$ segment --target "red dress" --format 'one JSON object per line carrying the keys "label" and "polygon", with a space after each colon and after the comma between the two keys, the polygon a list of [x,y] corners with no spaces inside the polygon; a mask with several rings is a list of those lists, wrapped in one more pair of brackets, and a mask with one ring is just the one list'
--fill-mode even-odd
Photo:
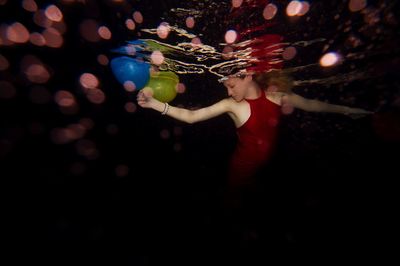
{"label": "red dress", "polygon": [[272,154],[277,138],[278,124],[281,112],[279,106],[266,98],[264,90],[261,90],[261,95],[259,98],[251,100],[245,99],[250,105],[250,109],[251,113],[249,119],[241,126],[237,129],[238,143],[231,159],[229,173],[229,180],[230,186],[239,186],[250,183],[252,182],[252,178],[259,168],[268,161]]}

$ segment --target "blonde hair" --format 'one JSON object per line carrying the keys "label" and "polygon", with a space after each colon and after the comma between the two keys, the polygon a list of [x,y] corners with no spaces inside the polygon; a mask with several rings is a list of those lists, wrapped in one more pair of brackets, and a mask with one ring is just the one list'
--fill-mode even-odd
{"label": "blonde hair", "polygon": [[271,70],[267,72],[257,73],[253,75],[253,80],[262,88],[266,90],[269,86],[276,86],[278,91],[281,92],[285,92],[290,93],[294,85],[293,79],[281,70]]}

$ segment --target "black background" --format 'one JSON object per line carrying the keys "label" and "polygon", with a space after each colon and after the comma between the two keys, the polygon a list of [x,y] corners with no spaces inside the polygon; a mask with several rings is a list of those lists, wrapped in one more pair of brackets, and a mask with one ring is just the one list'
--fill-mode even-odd
{"label": "black background", "polygon": [[[151,110],[138,109],[133,113],[126,112],[123,106],[127,102],[135,102],[136,93],[127,93],[115,80],[109,67],[97,64],[96,56],[102,53],[112,58],[111,49],[139,36],[125,29],[124,21],[136,9],[143,13],[145,22],[137,28],[156,27],[171,7],[178,6],[178,1],[134,1],[123,4],[114,4],[109,1],[89,1],[67,5],[55,1],[62,11],[68,27],[62,48],[54,49],[25,44],[0,47],[0,53],[10,61],[10,67],[0,73],[0,78],[13,83],[17,92],[15,97],[0,101],[1,129],[1,179],[4,183],[6,218],[10,218],[5,229],[7,244],[17,254],[13,258],[56,265],[87,264],[140,265],[181,264],[190,265],[225,264],[237,262],[242,265],[261,264],[276,258],[284,261],[325,262],[339,261],[348,255],[355,259],[386,258],[391,252],[396,212],[395,185],[399,170],[398,50],[368,57],[363,61],[354,63],[356,68],[374,70],[378,77],[324,87],[299,88],[297,92],[306,96],[337,103],[352,105],[376,111],[376,115],[355,120],[341,115],[308,113],[298,110],[282,119],[276,155],[259,174],[259,194],[249,199],[248,212],[242,216],[255,222],[258,231],[255,240],[246,240],[232,233],[229,228],[235,222],[225,218],[219,204],[225,184],[226,165],[236,142],[234,126],[227,115],[193,125],[184,124]],[[35,54],[54,69],[54,74],[46,86],[52,95],[59,89],[69,90],[77,96],[80,108],[78,114],[68,115],[62,113],[56,103],[34,104],[28,95],[34,85],[25,79],[19,68],[19,62],[25,54]],[[356,28],[363,25],[361,18],[346,13],[336,22],[329,20],[336,11],[328,2],[313,2],[318,8],[310,10],[311,20],[318,21],[305,37],[300,26],[277,27],[278,31],[296,40],[318,36],[332,37],[338,50],[346,52],[346,33],[336,29],[335,23],[345,23],[350,16]],[[176,98],[171,104],[192,107],[206,106],[226,96],[224,88],[209,74],[180,76],[181,82],[186,83],[187,91]],[[51,129],[78,122],[81,118],[90,118],[94,125],[83,138],[93,141],[100,156],[90,160],[76,153],[76,142],[55,145],[51,138]],[[80,90],[78,77],[85,72],[95,73],[99,78],[107,100],[101,105],[89,104]],[[112,40],[93,43],[85,41],[79,34],[79,23],[85,18],[93,18],[109,26],[113,34]],[[0,10],[2,24],[19,21],[32,30],[39,30],[32,23],[32,16],[20,7],[19,1],[8,1]],[[377,40],[364,36],[366,44],[375,44],[379,51],[391,49],[398,43],[397,26],[381,23],[386,35]],[[217,44],[229,23],[223,22],[206,36],[208,23],[199,19],[199,23],[193,31],[203,33],[203,43]],[[305,47],[291,65],[306,64],[321,50]],[[345,72],[348,65],[344,65],[328,72],[316,69],[303,73],[307,78],[327,76]],[[128,167],[128,173],[121,176],[115,173],[119,164]],[[40,9],[53,1],[37,1]],[[170,133],[168,138],[159,137],[163,129]],[[384,1],[374,1],[369,6],[377,6]],[[111,134],[110,126],[118,129]],[[377,252],[384,246],[384,253]],[[178,18],[170,17],[171,22]]]}

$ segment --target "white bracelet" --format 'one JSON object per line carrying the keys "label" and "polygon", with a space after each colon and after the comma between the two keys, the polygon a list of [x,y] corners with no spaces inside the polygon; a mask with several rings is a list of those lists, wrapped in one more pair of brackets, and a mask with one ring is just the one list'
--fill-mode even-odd
{"label": "white bracelet", "polygon": [[166,115],[168,113],[169,109],[169,104],[167,103],[165,103],[164,109],[162,113],[160,114],[162,115]]}
{"label": "white bracelet", "polygon": [[164,114],[166,109],[166,103],[164,103],[164,108],[162,112],[160,113],[163,114]]}

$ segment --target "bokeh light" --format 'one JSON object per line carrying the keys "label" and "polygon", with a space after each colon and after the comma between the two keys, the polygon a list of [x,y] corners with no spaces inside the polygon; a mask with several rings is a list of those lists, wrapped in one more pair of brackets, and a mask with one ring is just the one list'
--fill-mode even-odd
{"label": "bokeh light", "polygon": [[226,43],[231,44],[235,42],[237,38],[237,36],[238,36],[236,31],[232,30],[228,30],[225,35],[225,39]]}
{"label": "bokeh light", "polygon": [[140,24],[143,23],[143,17],[141,12],[139,11],[135,11],[133,14],[133,18],[135,22]]}
{"label": "bokeh light", "polygon": [[231,59],[233,56],[233,54],[232,54],[234,50],[233,49],[231,46],[226,46],[223,48],[222,55],[223,59]]}
{"label": "bokeh light", "polygon": [[320,60],[320,65],[324,67],[329,67],[335,65],[339,62],[340,58],[340,57],[337,53],[331,52],[322,56]]}
{"label": "bokeh light", "polygon": [[180,94],[185,93],[186,89],[186,87],[184,83],[178,83],[176,87],[177,94],[178,93]]}
{"label": "bokeh light", "polygon": [[61,90],[55,93],[54,99],[57,104],[62,107],[70,107],[76,104],[75,96],[70,92],[65,90]]}
{"label": "bokeh light", "polygon": [[90,73],[84,73],[80,76],[79,80],[82,87],[86,89],[94,89],[98,87],[99,85],[99,81],[97,77],[94,74]]}
{"label": "bokeh light", "polygon": [[102,27],[99,27],[98,32],[99,36],[104,39],[108,40],[111,39],[112,35],[112,34],[108,27],[104,26],[100,26]]}
{"label": "bokeh light", "polygon": [[200,38],[199,37],[195,37],[191,40],[191,44],[195,46],[203,44],[202,43],[202,42]]}
{"label": "bokeh light", "polygon": [[62,144],[66,144],[74,140],[69,136],[69,130],[68,130],[64,128],[55,128],[51,130],[50,134],[50,138],[53,142],[53,143],[61,145]]}
{"label": "bokeh light", "polygon": [[55,22],[59,22],[62,21],[63,17],[63,15],[61,11],[58,7],[54,5],[51,5],[47,7],[45,11],[45,14],[48,19]]}
{"label": "bokeh light", "polygon": [[136,26],[135,22],[131,19],[126,19],[125,23],[126,27],[130,30],[135,30]]}
{"label": "bokeh light", "polygon": [[243,2],[243,0],[232,0],[232,6],[233,8],[237,8],[241,6]]}
{"label": "bokeh light", "polygon": [[308,13],[308,12],[310,8],[310,4],[306,1],[302,1],[301,4],[301,9],[297,15],[299,16],[303,16]]}
{"label": "bokeh light", "polygon": [[283,59],[286,60],[290,60],[294,58],[296,56],[297,52],[296,48],[291,46],[292,47],[289,47],[285,48],[282,54]]}
{"label": "bokeh light", "polygon": [[263,15],[264,19],[269,20],[270,20],[274,18],[276,14],[278,9],[275,4],[269,3],[271,4],[269,4],[265,7],[263,11]]}
{"label": "bokeh light", "polygon": [[136,86],[134,82],[132,81],[128,81],[124,82],[123,86],[126,91],[128,92],[132,92],[136,90]]}
{"label": "bokeh light", "polygon": [[185,23],[186,23],[186,27],[191,28],[193,28],[195,24],[195,19],[192,17],[187,17]]}
{"label": "bokeh light", "polygon": [[17,43],[24,43],[29,41],[29,36],[30,36],[29,32],[26,27],[22,24],[18,22],[16,22],[14,23],[8,27],[7,32],[7,38],[11,41]]}
{"label": "bokeh light", "polygon": [[46,41],[44,37],[41,33],[35,32],[34,32],[30,34],[30,42],[35,45],[38,46],[42,46],[46,45]]}
{"label": "bokeh light", "polygon": [[150,57],[151,58],[151,62],[156,65],[158,65],[158,66],[163,64],[165,59],[164,55],[159,51],[157,51],[157,50],[153,52]]}
{"label": "bokeh light", "polygon": [[34,23],[38,25],[39,26],[46,28],[52,26],[54,22],[49,19],[47,17],[44,10],[40,9],[35,12],[33,18]]}
{"label": "bokeh light", "polygon": [[54,96],[54,100],[58,105],[61,112],[62,113],[66,115],[73,115],[77,113],[79,111],[79,107],[74,95],[70,92],[66,90],[60,90],[56,92]]}
{"label": "bokeh light", "polygon": [[105,96],[104,92],[99,89],[91,89],[86,92],[87,99],[92,103],[97,104],[102,104],[106,100],[106,96]]}
{"label": "bokeh light", "polygon": [[299,1],[292,1],[287,5],[286,12],[288,16],[295,16],[299,14],[302,8],[302,3]]}
{"label": "bokeh light", "polygon": [[348,6],[350,11],[355,12],[359,11],[363,9],[367,6],[367,0],[350,0]]}
{"label": "bokeh light", "polygon": [[162,39],[166,39],[168,36],[170,32],[170,27],[168,23],[163,22],[163,23],[160,24],[157,28],[157,33],[158,37]]}
{"label": "bokeh light", "polygon": [[65,22],[63,21],[59,21],[61,22],[56,22],[52,23],[52,26],[51,27],[57,30],[59,34],[63,35],[64,34],[65,34],[67,30],[67,26]]}
{"label": "bokeh light", "polygon": [[274,127],[276,127],[279,123],[278,119],[274,118],[270,118],[267,123],[271,126]]}
{"label": "bokeh light", "polygon": [[124,107],[125,109],[128,113],[132,113],[136,112],[137,108],[137,105],[136,104],[132,102],[127,102],[129,103],[126,103]]}
{"label": "bokeh light", "polygon": [[0,45],[7,46],[13,45],[14,43],[8,39],[7,35],[7,31],[9,27],[9,26],[5,24],[1,24],[0,27]]}
{"label": "bokeh light", "polygon": [[50,72],[46,66],[39,60],[36,57],[32,56],[25,56],[22,61],[21,64],[21,69],[25,75],[27,79],[33,83],[38,83],[40,84],[47,83],[51,76]]}
{"label": "bokeh light", "polygon": [[104,66],[108,65],[109,61],[108,57],[106,55],[102,54],[101,54],[97,56],[97,59],[98,63]]}
{"label": "bokeh light", "polygon": [[283,96],[281,100],[281,112],[285,115],[289,115],[293,113],[294,111],[294,107],[293,105],[289,103],[288,96]]}
{"label": "bokeh light", "polygon": [[27,11],[32,12],[36,12],[38,9],[38,7],[35,1],[33,0],[23,0],[22,3],[22,7]]}
{"label": "bokeh light", "polygon": [[67,128],[69,131],[70,137],[75,140],[78,139],[80,139],[84,137],[86,133],[86,128],[82,125],[79,123],[75,123],[67,126]]}
{"label": "bokeh light", "polygon": [[42,34],[45,41],[46,46],[53,48],[59,48],[63,45],[64,41],[62,35],[54,28],[50,27],[46,29],[45,29]]}

